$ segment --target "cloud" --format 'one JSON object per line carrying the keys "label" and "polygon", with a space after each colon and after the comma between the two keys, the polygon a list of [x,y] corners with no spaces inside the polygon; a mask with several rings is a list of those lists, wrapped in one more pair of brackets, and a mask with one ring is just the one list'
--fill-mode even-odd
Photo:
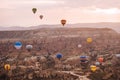
{"label": "cloud", "polygon": [[64,0],[65,2],[64,6],[72,7],[76,8],[74,7],[86,7],[95,6],[99,8],[111,8],[115,7],[120,8],[120,0]]}
{"label": "cloud", "polygon": [[54,7],[60,5],[58,4],[63,4],[64,2],[65,1],[57,0],[2,0],[0,6],[1,4],[0,8],[6,8],[6,9],[10,7],[11,8],[15,7],[16,8],[23,8],[35,6],[36,7],[49,8],[52,6],[54,9]]}
{"label": "cloud", "polygon": [[109,14],[120,14],[120,9],[116,8],[104,9],[96,8],[96,10],[92,12],[98,13]]}
{"label": "cloud", "polygon": [[1,1],[0,8],[2,7],[3,8],[15,7],[17,8],[30,7],[34,6],[44,8],[55,8],[59,7],[64,8],[68,7],[71,8],[90,7],[94,6],[98,8],[120,8],[120,0],[0,0]]}

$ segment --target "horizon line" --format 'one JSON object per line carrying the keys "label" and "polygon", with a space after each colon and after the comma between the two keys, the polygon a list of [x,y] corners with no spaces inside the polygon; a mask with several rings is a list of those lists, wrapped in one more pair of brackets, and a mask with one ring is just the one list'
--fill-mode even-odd
{"label": "horizon line", "polygon": [[[35,26],[39,26],[48,25],[46,26],[53,25],[62,25],[60,24],[41,24],[39,25],[27,26],[17,26],[19,25],[13,26],[5,26],[7,27],[3,26],[0,26],[0,27],[4,28],[15,27],[27,27],[25,28],[29,27],[27,28]],[[102,23],[120,23],[120,22],[81,22],[83,23],[79,22],[81,23],[69,23],[65,25],[79,24],[89,24]]]}

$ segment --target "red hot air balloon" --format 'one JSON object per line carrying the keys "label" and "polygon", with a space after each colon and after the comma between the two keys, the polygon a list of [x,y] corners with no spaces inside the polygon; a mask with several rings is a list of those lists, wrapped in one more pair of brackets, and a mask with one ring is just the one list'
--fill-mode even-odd
{"label": "red hot air balloon", "polygon": [[43,19],[43,15],[38,16],[41,18],[39,19]]}
{"label": "red hot air balloon", "polygon": [[61,23],[63,26],[66,24],[66,20],[64,19],[63,20],[62,18]]}
{"label": "red hot air balloon", "polygon": [[98,61],[101,63],[102,63],[104,59],[101,57],[99,59],[98,57]]}

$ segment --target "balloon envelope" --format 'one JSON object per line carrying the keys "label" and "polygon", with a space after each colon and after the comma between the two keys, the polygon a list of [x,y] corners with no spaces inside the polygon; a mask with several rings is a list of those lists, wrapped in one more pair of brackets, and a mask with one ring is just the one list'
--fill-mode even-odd
{"label": "balloon envelope", "polygon": [[110,61],[107,63],[110,67],[112,64],[112,62]]}
{"label": "balloon envelope", "polygon": [[85,56],[80,56],[80,59],[81,63],[85,63],[87,61],[87,57]]}
{"label": "balloon envelope", "polygon": [[104,59],[101,57],[99,59],[98,57],[98,61],[101,63],[102,63]]}
{"label": "balloon envelope", "polygon": [[79,43],[78,48],[81,48],[83,46],[80,44]]}
{"label": "balloon envelope", "polygon": [[18,41],[19,42],[15,42],[14,46],[16,49],[20,49],[22,47],[22,43]]}
{"label": "balloon envelope", "polygon": [[88,58],[85,56],[80,56],[80,58]]}
{"label": "balloon envelope", "polygon": [[43,15],[38,16],[41,18],[39,19],[43,19]]}
{"label": "balloon envelope", "polygon": [[87,42],[90,43],[92,42],[92,38],[87,38]]}
{"label": "balloon envelope", "polygon": [[63,20],[62,18],[61,23],[63,26],[66,24],[66,20],[64,19]]}
{"label": "balloon envelope", "polygon": [[26,45],[26,49],[29,50],[30,50],[34,47],[31,45]]}
{"label": "balloon envelope", "polygon": [[35,8],[33,8],[32,11],[34,14],[36,13],[37,9]]}
{"label": "balloon envelope", "polygon": [[95,65],[100,65],[100,62],[95,62]]}
{"label": "balloon envelope", "polygon": [[10,64],[5,64],[4,67],[5,70],[10,70]]}
{"label": "balloon envelope", "polygon": [[63,58],[62,57],[62,53],[61,55],[60,53],[55,56],[59,59]]}
{"label": "balloon envelope", "polygon": [[93,70],[93,72],[97,70],[97,67],[93,65],[90,66],[91,70],[92,72]]}
{"label": "balloon envelope", "polygon": [[115,54],[116,57],[120,58],[120,54]]}

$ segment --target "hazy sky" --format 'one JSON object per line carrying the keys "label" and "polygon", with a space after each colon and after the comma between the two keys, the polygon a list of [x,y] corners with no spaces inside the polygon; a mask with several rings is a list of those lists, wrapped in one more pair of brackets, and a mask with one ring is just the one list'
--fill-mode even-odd
{"label": "hazy sky", "polygon": [[[46,24],[60,24],[60,20],[62,19],[66,19],[67,21],[67,23],[81,23],[105,22],[120,22],[120,0],[0,0],[0,26],[6,26],[4,27],[13,26],[25,26],[25,27],[37,25]],[[32,8],[35,8],[33,7],[37,8],[37,10],[36,14],[33,14],[32,12]],[[40,14],[44,15],[44,17],[41,21],[39,18],[39,15],[42,15]]]}

